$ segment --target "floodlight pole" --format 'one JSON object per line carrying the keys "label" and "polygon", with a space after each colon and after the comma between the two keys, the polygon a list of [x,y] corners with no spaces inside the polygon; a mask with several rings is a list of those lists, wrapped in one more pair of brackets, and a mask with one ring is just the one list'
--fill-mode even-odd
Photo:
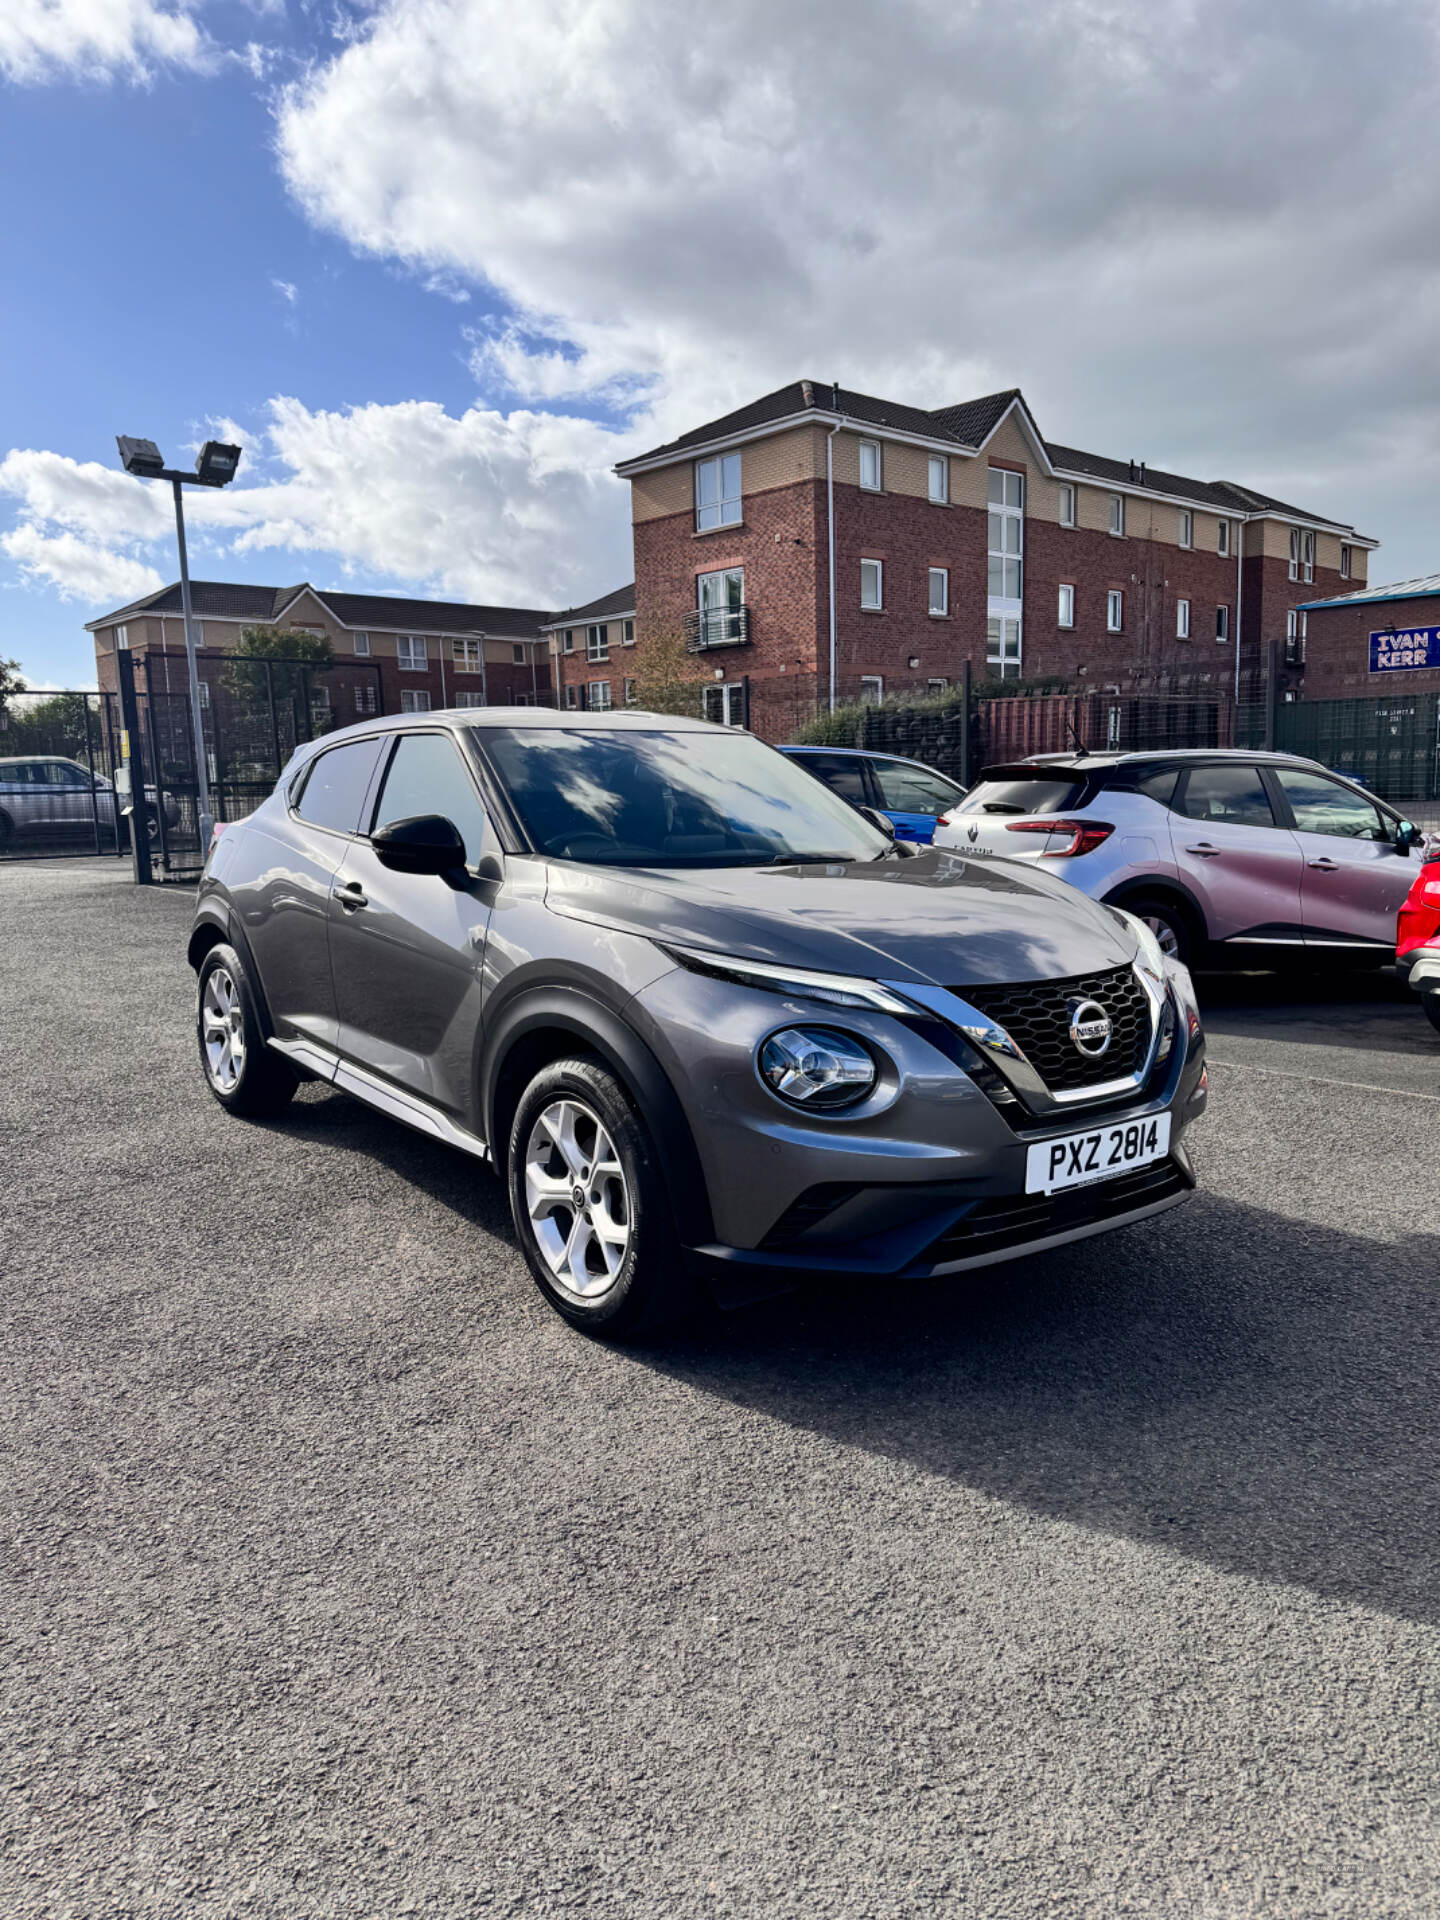
{"label": "floodlight pole", "polygon": [[193,616],[183,509],[182,481],[180,474],[172,474],[171,479],[174,498],[182,607],[197,776],[197,804],[199,847],[202,860],[206,857],[213,828],[198,669],[198,655]]}

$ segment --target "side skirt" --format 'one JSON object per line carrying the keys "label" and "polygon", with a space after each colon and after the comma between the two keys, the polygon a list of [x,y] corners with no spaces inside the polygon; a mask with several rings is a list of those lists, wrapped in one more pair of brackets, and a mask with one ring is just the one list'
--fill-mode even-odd
{"label": "side skirt", "polygon": [[374,1109],[440,1141],[485,1161],[490,1159],[488,1146],[433,1104],[416,1095],[396,1087],[312,1041],[283,1041],[271,1038],[268,1045],[316,1076],[370,1105]]}

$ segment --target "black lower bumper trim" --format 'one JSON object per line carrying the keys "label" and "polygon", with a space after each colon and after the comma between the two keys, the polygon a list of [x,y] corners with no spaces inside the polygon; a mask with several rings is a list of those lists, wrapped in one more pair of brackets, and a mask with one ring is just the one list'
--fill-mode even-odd
{"label": "black lower bumper trim", "polygon": [[1098,1224],[1174,1197],[1190,1189],[1194,1183],[1173,1158],[1097,1184],[1052,1194],[1007,1195],[980,1202],[963,1218],[946,1229],[921,1256],[917,1265],[930,1266],[978,1258]]}

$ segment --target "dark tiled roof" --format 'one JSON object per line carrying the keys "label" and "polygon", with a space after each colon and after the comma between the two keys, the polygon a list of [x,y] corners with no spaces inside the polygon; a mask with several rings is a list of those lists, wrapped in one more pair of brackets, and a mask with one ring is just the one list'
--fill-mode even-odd
{"label": "dark tiled roof", "polygon": [[442,633],[492,633],[519,638],[538,638],[542,624],[551,617],[545,609],[500,607],[313,589],[344,625],[351,628]]}
{"label": "dark tiled roof", "polygon": [[1246,510],[1223,484],[1204,483],[1146,466],[1142,484],[1128,461],[1117,460],[1046,442],[1046,450],[1053,465],[1060,469],[1127,486],[1143,485],[1145,489],[1190,499],[1224,513]]}
{"label": "dark tiled roof", "polygon": [[632,582],[587,604],[570,608],[547,617],[547,626],[556,627],[593,621],[601,621],[618,616],[633,616],[635,609],[635,584]]}
{"label": "dark tiled roof", "polygon": [[[224,617],[269,621],[302,588],[280,588],[234,583],[191,580],[192,611],[197,616]],[[88,624],[96,626],[144,612],[160,614],[181,614],[181,586],[176,582]]]}
{"label": "dark tiled roof", "polygon": [[1023,399],[1020,389],[1014,388],[952,406],[934,410],[929,418],[965,444],[978,447],[991,433],[1014,401]]}

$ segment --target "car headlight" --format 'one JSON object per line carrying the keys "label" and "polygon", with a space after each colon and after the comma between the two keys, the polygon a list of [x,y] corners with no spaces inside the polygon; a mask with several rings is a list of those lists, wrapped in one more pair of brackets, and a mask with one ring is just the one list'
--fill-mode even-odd
{"label": "car headlight", "polygon": [[888,1013],[914,1015],[917,1007],[875,980],[781,966],[659,943],[668,956],[690,971],[773,992],[820,1001],[835,1006],[872,1009]]}
{"label": "car headlight", "polygon": [[838,1030],[815,1027],[789,1027],[772,1034],[761,1045],[756,1056],[761,1076],[774,1093],[788,1102],[808,1109],[832,1111],[858,1103],[873,1089],[879,1073],[874,1058],[858,1040]]}
{"label": "car headlight", "polygon": [[1111,912],[1134,933],[1138,944],[1137,961],[1148,974],[1162,987],[1167,977],[1165,956],[1153,931],[1138,917],[1124,908],[1112,907]]}

